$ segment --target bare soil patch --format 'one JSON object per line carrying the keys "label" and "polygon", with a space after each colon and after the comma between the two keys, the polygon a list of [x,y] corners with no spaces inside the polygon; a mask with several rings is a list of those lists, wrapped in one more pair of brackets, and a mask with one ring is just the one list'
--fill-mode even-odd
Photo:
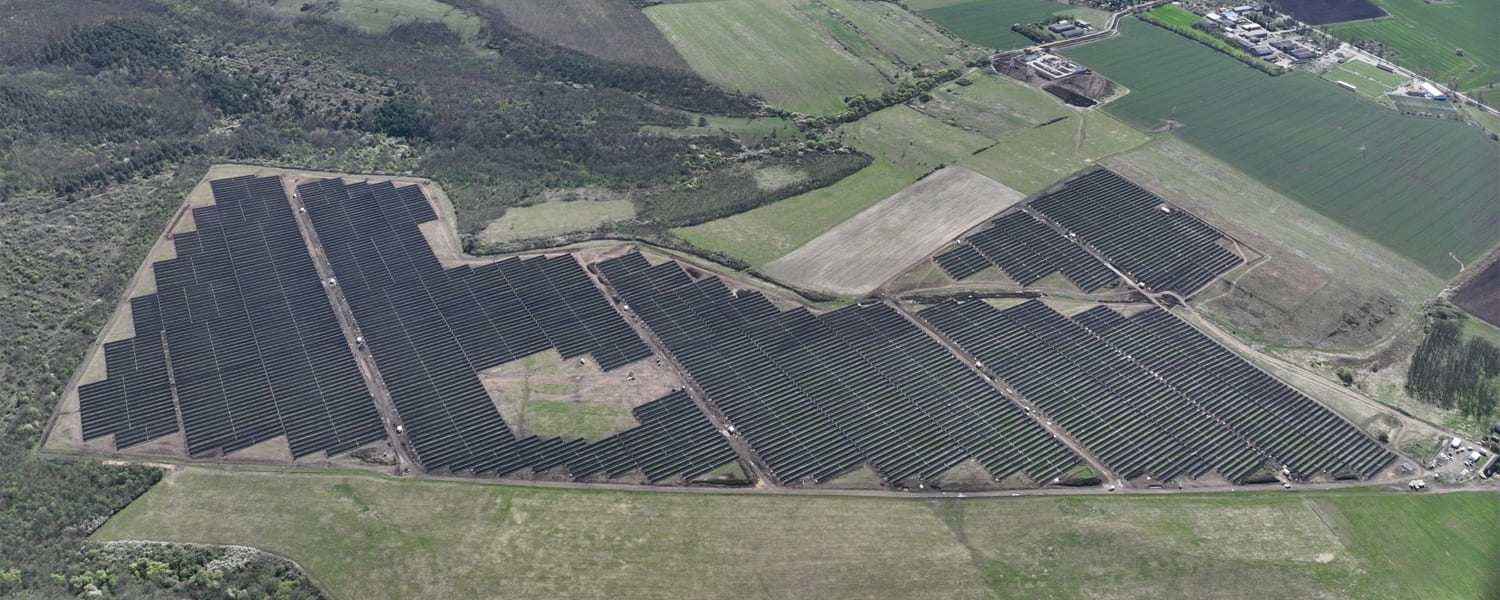
{"label": "bare soil patch", "polygon": [[947,167],[910,186],[850,219],[789,254],[766,265],[767,272],[796,286],[848,296],[863,295],[901,273],[910,265],[985,219],[1021,201],[1024,195],[987,177],[961,167]]}
{"label": "bare soil patch", "polygon": [[1455,304],[1476,317],[1500,328],[1500,260],[1498,260],[1465,284],[1453,298]]}

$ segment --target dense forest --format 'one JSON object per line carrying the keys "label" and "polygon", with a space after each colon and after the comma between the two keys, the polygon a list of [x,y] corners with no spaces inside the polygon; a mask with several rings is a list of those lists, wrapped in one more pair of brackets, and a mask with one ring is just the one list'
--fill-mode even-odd
{"label": "dense forest", "polygon": [[1458,319],[1441,319],[1433,323],[1427,336],[1413,356],[1407,379],[1406,389],[1413,398],[1448,409],[1456,409],[1466,417],[1481,418],[1492,415],[1500,398],[1500,349],[1488,341],[1477,337],[1465,339]]}
{"label": "dense forest", "polygon": [[235,161],[333,171],[414,173],[443,183],[457,209],[462,233],[468,234],[548,187],[598,186],[638,193],[645,220],[627,235],[664,237],[666,225],[690,224],[780,199],[806,187],[745,193],[744,165],[760,162],[804,168],[813,184],[827,184],[865,165],[869,158],[831,144],[804,145],[791,139],[751,148],[731,135],[647,136],[642,129],[691,126],[705,114],[748,116],[763,111],[758,100],[725,92],[689,74],[605,62],[535,40],[478,2],[456,1],[486,23],[477,40],[463,38],[440,23],[407,23],[382,34],[366,34],[315,16],[285,17],[260,0],[0,0],[0,205],[0,379],[0,597],[313,598],[321,594],[293,565],[244,549],[88,542],[89,532],[164,476],[156,469],[48,457],[34,453],[49,416],[132,273],[193,184],[216,162]]}

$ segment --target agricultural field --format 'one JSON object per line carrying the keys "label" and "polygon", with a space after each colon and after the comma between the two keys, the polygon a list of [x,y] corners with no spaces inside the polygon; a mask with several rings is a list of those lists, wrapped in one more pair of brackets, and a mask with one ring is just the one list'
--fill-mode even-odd
{"label": "agricultural field", "polygon": [[727,0],[712,2],[658,4],[644,10],[647,15],[699,75],[728,89],[761,96],[775,107],[806,113],[829,114],[845,109],[844,98],[858,94],[877,96],[894,86],[894,82],[910,76],[911,68],[943,66],[949,53],[956,51],[959,44],[895,5],[847,0]]}
{"label": "agricultural field", "polygon": [[581,198],[570,200],[553,200],[521,207],[508,208],[502,217],[493,221],[477,235],[480,243],[493,243],[562,235],[570,232],[590,229],[609,222],[627,219],[636,216],[634,206],[628,198],[606,199]]}
{"label": "agricultural field", "polygon": [[484,4],[498,9],[511,24],[548,42],[581,51],[605,60],[688,71],[689,67],[675,49],[630,0],[554,0],[543,3],[526,0],[481,0]]}
{"label": "agricultural field", "polygon": [[[900,595],[929,598],[1056,597],[1099,598],[1243,598],[1251,585],[1257,596],[1352,598],[1479,598],[1496,583],[1492,565],[1500,560],[1499,495],[1484,493],[1409,495],[1364,491],[1122,497],[1058,497],[940,500],[648,493],[508,487],[482,484],[391,479],[363,472],[296,472],[190,467],[168,473],[167,478],[100,528],[95,539],[143,539],[248,544],[295,559],[338,598],[387,598],[489,596],[647,599],[718,596],[726,589],[757,591],[751,597],[867,598]],[[457,512],[433,507],[465,507]]]}
{"label": "agricultural field", "polygon": [[1105,157],[1129,150],[1148,141],[1149,137],[1107,114],[1096,111],[1086,111],[1005,137],[992,147],[962,160],[958,164],[984,174],[1025,194],[1039,192],[1064,177]]}
{"label": "agricultural field", "polygon": [[1011,25],[1040,22],[1054,15],[1066,15],[1102,25],[1107,18],[1106,12],[1084,7],[1071,7],[1065,4],[1043,0],[972,0],[952,3],[947,0],[914,0],[906,3],[909,8],[939,24],[958,37],[980,46],[1001,50],[1019,48],[1034,44],[1030,39],[1011,30]]}
{"label": "agricultural field", "polygon": [[1471,260],[1493,246],[1494,190],[1500,183],[1500,152],[1476,130],[1457,122],[1404,118],[1298,72],[1271,79],[1167,31],[1128,20],[1120,37],[1069,50],[1066,54],[1129,88],[1132,93],[1107,105],[1104,110],[1142,129],[1154,129],[1170,119],[1178,136],[1287,195],[1384,244],[1444,278],[1457,272],[1457,261]]}
{"label": "agricultural field", "polygon": [[466,40],[474,39],[484,24],[482,20],[440,0],[276,0],[268,4],[275,12],[288,16],[318,15],[334,19],[366,32],[383,33],[398,25],[419,21],[431,21],[443,23]]}
{"label": "agricultural field", "polygon": [[1392,16],[1385,18],[1348,22],[1331,26],[1328,31],[1346,41],[1370,40],[1382,42],[1396,53],[1387,59],[1436,81],[1463,91],[1475,90],[1491,83],[1500,83],[1500,32],[1495,27],[1500,21],[1500,3],[1484,0],[1447,0],[1440,2],[1423,2],[1419,0],[1380,0],[1376,3]]}
{"label": "agricultural field", "polygon": [[932,174],[826,232],[792,252],[766,265],[765,272],[796,286],[848,296],[865,294],[899,273],[911,264],[986,218],[1000,212],[1024,198],[1023,194],[989,178],[962,167],[950,167]]}
{"label": "agricultural field", "polygon": [[993,75],[965,77],[973,83],[967,86],[951,82],[936,88],[931,94],[931,100],[909,104],[915,109],[950,125],[996,140],[1010,134],[1061,118],[1076,114],[1051,95],[1003,76]]}
{"label": "agricultural field", "polygon": [[1200,294],[1197,305],[1252,338],[1274,340],[1286,345],[1331,348],[1361,347],[1376,342],[1397,327],[1402,312],[1441,290],[1442,281],[1412,261],[1355,232],[1172,135],[1106,160],[1101,163],[1222,230],[1264,257],[1242,272],[1234,274]]}
{"label": "agricultural field", "polygon": [[1495,326],[1500,328],[1500,260],[1491,264],[1482,272],[1475,276],[1460,289],[1453,299],[1456,304],[1473,315]]}
{"label": "agricultural field", "polygon": [[1271,0],[1271,4],[1280,10],[1293,16],[1299,20],[1312,25],[1323,25],[1333,23],[1378,17],[1384,14],[1380,6],[1370,0]]}
{"label": "agricultural field", "polygon": [[925,173],[968,156],[994,143],[991,139],[948,125],[904,105],[897,105],[874,113],[852,123],[841,126],[836,131],[836,140],[908,170]]}
{"label": "agricultural field", "polygon": [[1148,14],[1171,26],[1183,28],[1188,28],[1204,18],[1176,5],[1168,4],[1151,9]]}
{"label": "agricultural field", "polygon": [[728,217],[694,226],[673,230],[676,234],[700,247],[724,252],[747,261],[753,266],[760,267],[780,257],[905,188],[919,176],[918,172],[904,169],[882,159],[877,159],[871,164],[834,184]]}

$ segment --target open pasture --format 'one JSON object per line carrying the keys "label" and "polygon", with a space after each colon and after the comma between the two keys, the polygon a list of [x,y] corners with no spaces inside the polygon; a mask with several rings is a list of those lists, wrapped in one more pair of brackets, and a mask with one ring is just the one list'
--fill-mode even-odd
{"label": "open pasture", "polygon": [[984,174],[1026,194],[1039,192],[1064,177],[1105,157],[1129,150],[1148,141],[1148,137],[1109,115],[1098,111],[1083,111],[1058,121],[1019,131],[980,153],[963,159],[958,164]]}
{"label": "open pasture", "polygon": [[997,140],[1006,135],[1039,125],[1058,118],[1070,116],[1074,113],[1051,95],[1003,76],[977,73],[967,76],[972,83],[966,86],[951,82],[943,85],[933,91],[931,100],[913,105],[915,109],[948,124]]}
{"label": "open pasture", "polygon": [[1500,4],[1489,0],[1447,0],[1440,2],[1423,2],[1419,0],[1382,0],[1378,2],[1392,17],[1343,23],[1330,27],[1330,32],[1344,40],[1376,40],[1387,44],[1395,53],[1390,60],[1441,83],[1465,91],[1500,81],[1500,28]]}
{"label": "open pasture", "polygon": [[909,75],[910,66],[938,66],[957,43],[913,16],[882,3],[854,2],[813,2],[806,0],[724,0],[712,2],[653,5],[645,13],[699,75],[726,88],[760,96],[776,107],[807,113],[828,114],[845,109],[843,98],[859,94],[876,97],[893,86],[894,82]]}
{"label": "open pasture", "polygon": [[831,600],[897,596],[931,598],[1246,598],[1479,598],[1495,584],[1500,495],[1477,493],[1410,495],[1359,492],[1204,494],[1140,497],[1057,497],[939,500],[642,493],[592,490],[565,490],[395,479],[354,472],[277,472],[191,467],[175,472],[100,528],[97,539],[138,539],[247,544],[286,555],[308,569],[338,598],[474,597],[667,599],[723,596],[727,589],[748,598],[816,597]]}
{"label": "open pasture", "polygon": [[480,232],[479,237],[484,244],[561,235],[571,232],[591,229],[605,223],[631,218],[635,216],[634,206],[629,199],[577,199],[569,201],[554,200],[528,206],[508,208],[502,217],[493,221]]}
{"label": "open pasture", "polygon": [[841,141],[862,151],[884,159],[900,167],[924,173],[954,162],[994,143],[991,139],[948,125],[904,105],[897,105],[874,113],[855,122],[841,126],[835,133]]}
{"label": "open pasture", "polygon": [[1276,189],[1409,257],[1436,274],[1451,276],[1458,268],[1453,256],[1468,261],[1494,245],[1494,224],[1498,212],[1493,193],[1500,184],[1500,151],[1476,130],[1457,122],[1404,118],[1300,73],[1271,78],[1169,32],[1135,21],[1127,21],[1123,36],[1067,51],[1067,55],[1129,87],[1132,93],[1107,105],[1105,110],[1142,129],[1157,128],[1167,120],[1180,124],[1176,134]]}
{"label": "open pasture", "polygon": [[529,33],[554,44],[581,51],[602,59],[624,63],[659,67],[688,71],[688,65],[672,46],[643,13],[628,0],[550,0],[546,2],[531,0],[482,0],[486,4],[498,9],[510,23]]}
{"label": "open pasture", "polygon": [[798,286],[852,297],[865,294],[899,273],[909,265],[981,221],[1022,200],[1023,194],[980,174],[961,167],[949,167],[931,175],[837,226],[794,251],[766,265],[767,273]]}
{"label": "open pasture", "polygon": [[975,0],[959,3],[925,1],[911,3],[912,9],[940,24],[955,35],[974,44],[999,50],[1004,50],[1024,47],[1034,43],[1028,38],[1011,30],[1012,25],[1040,22],[1054,15],[1064,13],[1102,25],[1108,15],[1102,11],[1043,0]]}

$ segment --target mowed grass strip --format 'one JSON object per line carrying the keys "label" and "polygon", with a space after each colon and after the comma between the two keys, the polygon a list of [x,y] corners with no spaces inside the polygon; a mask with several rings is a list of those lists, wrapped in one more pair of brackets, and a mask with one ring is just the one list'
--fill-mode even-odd
{"label": "mowed grass strip", "polygon": [[920,172],[927,172],[967,156],[994,143],[992,139],[945,124],[904,105],[897,105],[874,113],[853,123],[841,126],[836,132],[837,139],[864,152],[884,159],[900,167]]}
{"label": "mowed grass strip", "polygon": [[[1441,2],[1423,2],[1419,0],[1375,0],[1392,17],[1333,25],[1329,29],[1334,35],[1347,40],[1379,40],[1395,51],[1394,62],[1447,85],[1455,84],[1461,90],[1470,90],[1500,79],[1500,4],[1491,0],[1445,0]],[[1456,51],[1462,49],[1464,54],[1460,57]]]}
{"label": "mowed grass strip", "polygon": [[485,4],[498,8],[510,23],[529,33],[554,44],[577,50],[610,61],[688,71],[689,67],[675,49],[637,7],[628,0],[549,0],[543,3],[532,0],[482,0]]}
{"label": "mowed grass strip", "polygon": [[1500,187],[1500,150],[1477,131],[1459,122],[1406,118],[1325,84],[1309,73],[1296,72],[1273,79],[1161,28],[1129,19],[1120,37],[1066,51],[1067,55],[1125,85],[1132,93],[1105,106],[1105,110],[1142,129],[1156,128],[1168,119],[1183,125],[1175,133],[1211,154],[1356,231],[1407,256],[1438,275],[1448,277],[1457,272],[1457,260],[1470,261],[1495,244],[1494,227],[1500,213],[1493,191]]}
{"label": "mowed grass strip", "polygon": [[1500,561],[1500,496],[1486,493],[1406,494],[1350,492],[1155,495],[1134,497],[1048,497],[932,500],[760,495],[681,494],[533,488],[389,478],[362,472],[286,471],[188,467],[169,476],[99,529],[95,538],[246,544],[278,552],[308,568],[337,598],[471,597],[661,599],[726,597],[851,599],[882,598],[1163,598],[1327,597],[1482,598],[1495,582],[1493,565]]}
{"label": "mowed grass strip", "polygon": [[901,190],[916,179],[918,172],[900,168],[878,157],[870,165],[830,186],[812,191],[732,216],[690,227],[675,229],[674,233],[700,247],[724,252],[747,261],[753,266],[760,267],[784,255]]}
{"label": "mowed grass strip", "polygon": [[864,295],[900,273],[905,268],[987,218],[1022,200],[1024,195],[982,175],[961,167],[948,167],[934,173],[844,222],[790,253],[764,266],[767,273],[795,286],[851,297]]}

